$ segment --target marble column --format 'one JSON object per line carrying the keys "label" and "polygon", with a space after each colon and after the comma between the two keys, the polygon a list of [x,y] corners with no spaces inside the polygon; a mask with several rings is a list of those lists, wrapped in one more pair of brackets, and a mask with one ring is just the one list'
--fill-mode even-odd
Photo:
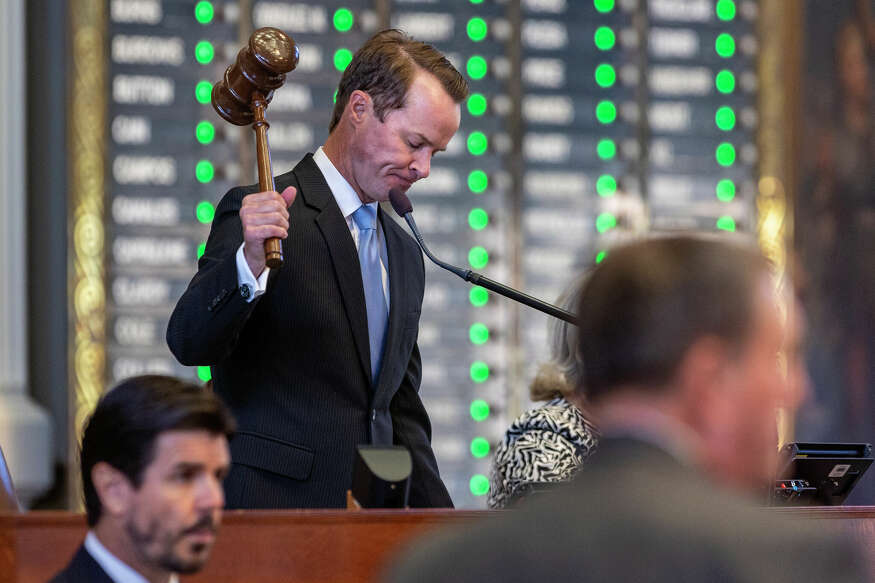
{"label": "marble column", "polygon": [[25,152],[25,20],[25,0],[5,0],[0,3],[0,104],[0,197],[0,319],[0,445],[5,455],[18,495],[25,506],[50,486],[52,478],[52,428],[47,415],[28,395],[27,312]]}

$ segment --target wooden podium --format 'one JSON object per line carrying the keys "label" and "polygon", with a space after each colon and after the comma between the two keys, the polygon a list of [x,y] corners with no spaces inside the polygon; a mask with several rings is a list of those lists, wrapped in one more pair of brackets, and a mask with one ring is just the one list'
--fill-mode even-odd
{"label": "wooden podium", "polygon": [[[379,580],[379,576],[406,544],[431,530],[450,525],[459,525],[486,517],[490,513],[483,511],[422,510],[368,510],[352,512],[342,510],[298,511],[226,511],[217,542],[207,567],[199,575],[183,578],[183,582],[224,583],[236,582],[259,583],[371,582]],[[59,512],[34,512],[26,514],[0,515],[0,583],[44,583],[67,563],[82,540],[86,531],[85,516]],[[822,520],[840,528],[859,543],[867,554],[867,559],[875,573],[875,507],[812,507],[764,510],[809,519]]]}
{"label": "wooden podium", "polygon": [[[377,581],[382,570],[407,543],[431,529],[478,519],[488,515],[486,511],[414,510],[369,510],[357,511],[335,510],[289,510],[285,511],[226,511],[211,558],[206,568],[195,576],[181,578],[184,583],[368,582]],[[68,563],[87,531],[84,515],[61,512],[34,512],[25,514],[0,515],[0,583],[44,583]]]}

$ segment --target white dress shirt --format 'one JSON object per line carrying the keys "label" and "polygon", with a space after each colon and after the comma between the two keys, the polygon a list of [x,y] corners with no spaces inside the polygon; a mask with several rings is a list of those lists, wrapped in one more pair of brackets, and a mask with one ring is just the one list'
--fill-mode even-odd
{"label": "white dress shirt", "polygon": [[[359,243],[359,230],[353,219],[352,215],[362,204],[356,192],[336,168],[320,146],[313,156],[314,161],[325,179],[346,222],[357,250]],[[247,300],[251,302],[266,291],[267,280],[270,268],[266,267],[257,279],[252,273],[245,258],[242,243],[236,252],[236,261],[239,286],[248,285],[251,291]],[[387,307],[390,299],[389,288],[387,251],[385,239],[381,223],[377,219],[377,239],[380,249],[381,270],[383,289]],[[376,211],[378,202],[367,203]]]}
{"label": "white dress shirt", "polygon": [[[108,550],[103,545],[92,531],[88,531],[84,543],[85,549],[98,564],[114,583],[149,583],[148,580],[122,561],[116,557]],[[176,574],[172,574],[168,579],[168,583],[178,583],[178,578]]]}

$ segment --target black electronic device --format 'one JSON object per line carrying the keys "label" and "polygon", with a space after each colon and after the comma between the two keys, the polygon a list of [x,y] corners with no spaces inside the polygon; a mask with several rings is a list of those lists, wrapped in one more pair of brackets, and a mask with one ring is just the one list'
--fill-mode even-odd
{"label": "black electronic device", "polygon": [[800,443],[789,443],[782,448],[776,482],[772,497],[772,504],[776,506],[841,505],[872,462],[872,445],[860,443]]}
{"label": "black electronic device", "polygon": [[375,446],[361,445],[356,447],[356,457],[350,494],[360,508],[405,508],[408,504],[412,459],[408,450],[400,446]]}

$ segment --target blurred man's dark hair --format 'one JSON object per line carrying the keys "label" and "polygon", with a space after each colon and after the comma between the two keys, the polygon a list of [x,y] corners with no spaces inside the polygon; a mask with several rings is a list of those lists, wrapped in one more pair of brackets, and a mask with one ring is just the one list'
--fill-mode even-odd
{"label": "blurred man's dark hair", "polygon": [[580,390],[593,401],[613,387],[634,385],[657,388],[667,386],[687,351],[695,341],[711,334],[740,351],[747,341],[754,315],[754,295],[757,284],[769,271],[769,264],[753,245],[702,236],[670,236],[614,249],[593,271],[579,301],[579,349],[584,371]]}
{"label": "blurred man's dark hair", "polygon": [[402,108],[409,89],[417,72],[421,70],[433,75],[440,81],[447,93],[457,103],[461,103],[468,95],[468,83],[443,54],[430,45],[414,40],[399,30],[389,29],[376,34],[357,51],[342,75],[338,88],[334,110],[328,131],[333,131],[340,119],[352,93],[358,89],[370,95],[376,115],[382,121],[390,110]]}
{"label": "blurred man's dark hair", "polygon": [[136,488],[140,486],[143,471],[153,460],[155,442],[159,434],[168,431],[203,430],[213,434],[231,436],[235,428],[234,420],[222,402],[207,388],[171,377],[156,375],[145,375],[127,379],[111,390],[102,398],[88,422],[83,435],[80,458],[83,487],[88,525],[94,527],[100,518],[102,509],[100,499],[92,482],[92,468],[99,462],[105,462],[125,475]]}

